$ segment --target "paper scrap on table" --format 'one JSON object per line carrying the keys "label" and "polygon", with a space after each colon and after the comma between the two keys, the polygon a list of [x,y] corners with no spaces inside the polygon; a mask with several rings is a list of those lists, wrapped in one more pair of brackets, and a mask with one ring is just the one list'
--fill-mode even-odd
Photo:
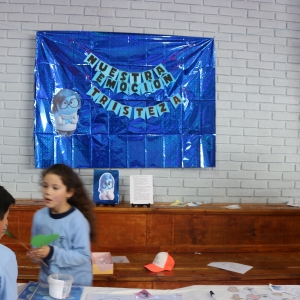
{"label": "paper scrap on table", "polygon": [[127,257],[125,256],[112,256],[112,262],[115,263],[130,263]]}
{"label": "paper scrap on table", "polygon": [[274,292],[282,292],[290,294],[294,296],[299,296],[300,294],[300,285],[275,285],[269,284],[269,288]]}
{"label": "paper scrap on table", "polygon": [[87,294],[86,300],[131,300],[143,299],[158,300],[182,300],[182,296],[177,294],[173,295],[152,295],[149,293],[145,293],[131,294],[129,295],[117,293],[118,294],[113,293],[107,294],[88,293],[90,294]]}
{"label": "paper scrap on table", "polygon": [[222,269],[239,273],[244,274],[252,268],[254,267],[242,264],[230,262],[213,262],[207,265],[210,266]]}
{"label": "paper scrap on table", "polygon": [[238,205],[227,205],[229,206],[225,206],[225,208],[230,209],[240,209],[242,208]]}
{"label": "paper scrap on table", "polygon": [[288,206],[299,207],[300,205],[299,203],[297,203],[293,200],[289,200],[287,203]]}

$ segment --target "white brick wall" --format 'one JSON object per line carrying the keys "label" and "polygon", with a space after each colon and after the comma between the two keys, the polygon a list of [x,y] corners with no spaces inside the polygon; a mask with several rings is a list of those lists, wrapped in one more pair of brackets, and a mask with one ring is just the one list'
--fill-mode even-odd
{"label": "white brick wall", "polygon": [[[83,30],[194,36],[215,38],[216,46],[217,112],[217,167],[210,169],[120,169],[120,192],[122,201],[129,201],[129,176],[135,174],[154,174],[154,202],[172,202],[178,199],[185,201],[211,201],[218,203],[282,203],[291,199],[300,202],[300,31],[300,0],[294,0],[135,0],[88,0],[0,0],[0,182],[17,198],[40,199],[39,170],[34,168],[33,127],[33,106],[35,42],[35,33],[39,30]],[[92,197],[93,169],[79,169],[79,173]]]}

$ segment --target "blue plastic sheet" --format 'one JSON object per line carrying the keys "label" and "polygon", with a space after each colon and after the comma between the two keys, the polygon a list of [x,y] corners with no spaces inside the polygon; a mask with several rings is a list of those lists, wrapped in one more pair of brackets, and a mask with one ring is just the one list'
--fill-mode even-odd
{"label": "blue plastic sheet", "polygon": [[35,97],[34,109],[35,113],[34,135],[35,143],[35,163],[37,168],[44,168],[56,163],[64,163],[74,168],[206,168],[215,166],[215,63],[214,40],[210,38],[137,34],[76,31],[43,31],[36,34]]}

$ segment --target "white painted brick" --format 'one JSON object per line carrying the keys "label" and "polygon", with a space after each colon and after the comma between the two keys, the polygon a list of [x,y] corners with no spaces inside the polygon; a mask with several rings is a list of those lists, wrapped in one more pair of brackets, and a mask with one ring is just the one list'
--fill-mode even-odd
{"label": "white painted brick", "polygon": [[1,13],[21,13],[22,11],[22,6],[13,4],[5,4],[1,3],[0,5],[0,9]]}
{"label": "white painted brick", "polygon": [[[219,8],[218,7],[206,6],[202,6],[199,5],[195,6],[191,6],[190,11],[193,15],[193,13],[197,14],[206,15],[218,15]],[[186,0],[182,0],[184,1]]]}
{"label": "white painted brick", "polygon": [[254,77],[253,77],[248,77],[246,83],[250,85],[261,85],[272,86],[273,84],[273,79],[271,78]]}
{"label": "white painted brick", "polygon": [[245,128],[244,131],[244,135],[248,136],[252,136],[263,137],[263,136],[268,137],[271,135],[271,130],[267,129],[250,128]]}
{"label": "white painted brick", "polygon": [[[19,151],[20,150],[16,147],[12,146],[8,147],[10,146],[0,146],[0,155],[18,155]],[[5,174],[4,172],[3,175]]]}
{"label": "white painted brick", "polygon": [[215,33],[217,30],[218,26],[213,24],[205,24],[201,23],[199,24],[191,23],[190,26],[190,30],[192,31],[196,31],[211,32]]}
{"label": "white painted brick", "polygon": [[160,178],[158,179],[154,179],[153,182],[153,186],[162,187],[178,187],[182,186],[182,179],[164,179]]}
{"label": "white painted brick", "polygon": [[189,170],[185,169],[171,169],[170,176],[171,178],[175,177],[184,178],[198,178],[199,176],[199,170],[195,170],[193,169]]}
{"label": "white painted brick", "polygon": [[170,196],[193,196],[197,195],[197,189],[195,188],[190,188],[186,189],[180,188],[171,188],[173,189],[169,189],[168,194]]}
{"label": "white painted brick", "polygon": [[226,135],[230,134],[231,136],[233,135],[237,135],[237,136],[241,135],[242,131],[242,129],[238,128],[218,128],[217,130],[217,134],[224,135],[222,134]]}
{"label": "white painted brick", "polygon": [[297,47],[285,47],[287,46],[276,45],[275,48],[275,53],[281,53],[287,55],[299,55],[299,51],[298,51]]}
{"label": "white painted brick", "polygon": [[213,169],[202,169],[200,173],[200,178],[203,179],[208,179],[223,178],[227,178],[227,172],[225,171],[221,171]]}
{"label": "white painted brick", "polygon": [[269,54],[265,53],[262,53],[261,55],[261,59],[262,61],[279,62],[286,62],[287,60],[287,59],[286,55],[273,54],[267,53]]}
{"label": "white painted brick", "polygon": [[[72,30],[84,30],[83,26],[82,25],[68,24],[52,24],[51,26],[51,30],[65,30],[63,31]],[[98,28],[100,27],[98,26],[97,26]]]}
{"label": "white painted brick", "polygon": [[260,10],[262,11],[266,11],[270,12],[268,11],[281,12],[285,12],[286,9],[286,5],[278,5],[262,3],[261,5],[260,3]]}
{"label": "white painted brick", "polygon": [[231,155],[231,159],[234,161],[247,162],[257,162],[257,159],[258,155],[254,153],[255,154],[241,153],[234,153]]}
{"label": "white painted brick", "polygon": [[230,16],[235,18],[237,17],[246,18],[247,16],[247,11],[242,9],[225,8],[220,8],[219,10],[219,14],[221,15]]}
{"label": "white painted brick", "polygon": [[183,187],[190,188],[208,188],[212,186],[212,180],[203,180],[198,179],[196,180],[192,180],[188,179],[190,180],[184,180],[183,185]]}
{"label": "white painted brick", "polygon": [[[155,20],[136,20],[122,19],[124,24],[126,25],[129,21],[131,25],[131,26],[135,27],[139,27],[144,28],[144,27],[153,28],[158,28],[159,26],[159,22]],[[120,22],[120,18],[116,20],[119,24]],[[105,25],[109,24],[107,23],[109,22],[105,22]],[[101,22],[102,24],[102,19]]]}
{"label": "white painted brick", "polygon": [[[71,4],[70,7],[76,6],[93,7],[99,7],[101,3],[102,8],[103,7],[107,4],[107,1],[95,0],[84,1],[80,0],[71,0]],[[110,1],[117,5],[120,5],[118,1]]]}
{"label": "white painted brick", "polygon": [[270,138],[266,137],[258,137],[257,142],[258,145],[269,145],[273,146],[276,145],[280,146],[284,145],[284,140],[280,138],[279,140],[279,138],[269,137]]}
{"label": "white painted brick", "polygon": [[241,183],[241,188],[244,189],[244,188],[247,189],[251,188],[252,189],[266,189],[267,187],[267,181],[259,180],[242,180]]}
{"label": "white painted brick", "polygon": [[231,24],[231,18],[229,17],[221,16],[223,17],[219,16],[217,20],[216,17],[212,15],[207,15],[205,16],[204,17],[204,23],[217,24]]}
{"label": "white painted brick", "polygon": [[249,35],[245,35],[237,34],[233,36],[232,39],[233,42],[250,43],[258,44],[259,42],[259,37]]}
{"label": "white painted brick", "polygon": [[297,39],[288,39],[287,42],[287,46],[295,47],[299,47],[300,43],[300,41]]}
{"label": "white painted brick", "polygon": [[277,87],[261,86],[260,89],[260,93],[265,94],[271,94],[275,95],[276,94],[278,95],[282,95],[286,93],[286,89],[285,88]]}
{"label": "white painted brick", "polygon": [[[257,144],[256,143],[256,137],[242,136],[231,136],[230,139],[230,143],[234,144],[251,145]],[[251,152],[256,152],[254,151],[253,151]]]}
{"label": "white painted brick", "polygon": [[[246,63],[245,60],[241,59],[227,59],[222,58],[218,59],[218,65],[221,66],[229,66],[239,68],[244,68],[246,67]],[[238,44],[241,45],[243,44]]]}
{"label": "white painted brick", "polygon": [[298,120],[298,114],[284,114],[275,112],[273,115],[273,119],[276,120],[295,121]]}
{"label": "white painted brick", "polygon": [[[280,190],[272,190],[268,189],[265,189],[261,190],[255,190],[255,191],[254,195],[258,197],[278,197],[282,196],[279,194],[281,194]],[[276,199],[277,201],[279,200],[277,199]]]}
{"label": "white painted brick", "polygon": [[248,10],[258,10],[259,8],[259,3],[253,2],[236,1],[232,1],[232,7],[236,8],[240,8]]}
{"label": "white painted brick", "polygon": [[[217,99],[222,100],[228,101],[226,100],[235,101],[245,101],[246,99],[246,95],[242,93],[221,93],[223,94],[219,94],[219,98]],[[219,102],[217,102],[217,107],[219,104]],[[230,106],[231,106],[230,102],[226,102],[230,104]]]}
{"label": "white painted brick", "polygon": [[[24,13],[27,13],[32,14],[30,13],[39,14],[52,14],[54,9],[54,7],[53,6],[49,6],[33,5],[24,5],[23,8]],[[63,10],[64,7],[60,6],[59,9],[59,10]],[[69,12],[70,11],[74,8],[69,8]]]}
{"label": "white painted brick", "polygon": [[254,52],[265,53],[273,53],[274,51],[274,47],[273,45],[257,44],[259,45],[250,44],[247,46],[247,50]]}
{"label": "white painted brick", "polygon": [[203,3],[206,7],[206,5],[209,6],[226,7],[230,7],[231,5],[231,1],[227,0],[204,0]]}
{"label": "white painted brick", "polygon": [[287,72],[286,75],[287,78],[296,79],[300,78],[299,77],[299,72]]}
{"label": "white painted brick", "polygon": [[267,171],[268,168],[266,164],[252,163],[242,163],[241,170],[254,171]]}
{"label": "white painted brick", "polygon": [[284,155],[276,154],[278,155],[274,154],[270,155],[261,154],[260,156],[259,154],[259,159],[258,161],[262,163],[263,162],[272,163],[270,162],[274,163],[276,162],[279,163],[283,163],[284,161],[285,156]]}
{"label": "white painted brick", "polygon": [[275,18],[275,13],[271,12],[257,11],[253,10],[249,10],[248,13],[248,17],[251,18],[259,19],[274,20]]}
{"label": "white painted brick", "polygon": [[222,145],[222,152],[225,153],[238,153],[243,152],[243,146],[238,146],[234,144],[224,144],[226,145]]}
{"label": "white painted brick", "polygon": [[175,22],[169,21],[160,21],[160,28],[172,29],[176,30],[177,29],[183,29],[187,30],[189,25],[184,22],[177,22],[173,21]]}
{"label": "white painted brick", "polygon": [[257,93],[259,92],[259,87],[255,86],[251,85],[253,86],[247,85],[248,86],[239,85],[235,85],[232,87],[232,91],[237,92],[255,93]]}
{"label": "white painted brick", "polygon": [[249,60],[247,64],[249,68],[264,69],[272,69],[274,68],[274,64],[271,62],[254,61],[251,60],[250,62]]}
{"label": "white painted brick", "polygon": [[250,145],[245,145],[245,153],[252,153],[263,154],[270,153],[270,146],[254,145],[256,146]]}
{"label": "white painted brick", "polygon": [[299,64],[300,62],[300,56],[289,56],[288,59],[289,64],[290,63],[294,63]]}
{"label": "white painted brick", "polygon": [[[202,197],[202,196],[207,197],[212,197],[219,196],[224,197],[224,196],[226,193],[226,188],[217,188],[213,187],[215,188],[204,188],[198,189],[197,194],[198,195]],[[224,201],[225,203],[227,202],[225,201]]]}
{"label": "white painted brick", "polygon": [[[247,51],[248,52],[240,51],[233,51],[233,58],[244,59],[248,60],[251,59],[255,60],[259,60],[259,58],[260,54],[258,53]],[[248,69],[244,70],[248,72],[250,72],[247,74],[251,75],[249,73],[253,72],[253,75],[254,73],[257,77],[258,72]],[[234,70],[234,68],[231,69]]]}
{"label": "white painted brick", "polygon": [[288,23],[287,25],[287,29],[290,30],[299,30],[300,28],[300,24],[294,23]]}
{"label": "white painted brick", "polygon": [[281,181],[275,181],[269,182],[269,188],[272,189],[272,188],[276,189],[280,189],[280,188],[284,189],[289,188],[287,189],[295,187],[294,186],[294,182],[289,180],[290,181],[285,181],[279,180]]}
{"label": "white painted brick", "polygon": [[238,189],[228,188],[227,191],[227,196],[232,197],[249,197],[253,196],[254,192],[254,190],[252,189]]}
{"label": "white painted brick", "polygon": [[168,3],[162,3],[161,5],[161,9],[162,11],[177,12],[189,12],[189,5],[180,4]]}
{"label": "white painted brick", "polygon": [[294,30],[276,30],[275,32],[275,36],[278,37],[282,37],[293,38],[297,39],[299,37],[299,33],[298,29]]}
{"label": "white painted brick", "polygon": [[268,104],[262,103],[261,106],[261,110],[269,110],[270,106],[274,107],[273,108],[273,111],[280,111],[284,112],[286,110],[286,106],[282,104]]}
{"label": "white painted brick", "polygon": [[266,121],[267,120],[261,120],[263,121],[259,121],[259,123],[258,127],[261,128],[277,129],[281,129],[285,128],[285,122],[274,121],[270,120]]}
{"label": "white painted brick", "polygon": [[[286,129],[299,129],[300,125],[299,122],[285,122],[286,126]],[[298,106],[297,107],[298,109]]]}
{"label": "white painted brick", "polygon": [[[241,84],[245,83],[245,78],[238,76],[218,76],[218,82],[224,83],[237,84]],[[0,77],[1,79],[1,74]]]}
{"label": "white painted brick", "polygon": [[[249,110],[258,111],[259,109],[259,104],[252,103],[246,102],[232,102],[232,109],[237,110]],[[257,123],[253,124],[255,123],[252,121],[246,121],[246,123],[244,123],[245,127],[249,127],[247,126],[251,124],[251,127],[253,127],[253,125],[257,125]]]}
{"label": "white painted brick", "polygon": [[273,37],[274,35],[274,30],[272,29],[256,28],[252,27],[248,27],[247,30],[247,34],[252,35],[257,35],[261,37],[262,40],[265,37]]}
{"label": "white painted brick", "polygon": [[267,70],[266,70],[259,70],[260,76],[263,77],[280,78],[285,78],[286,74],[286,72],[284,71]]}
{"label": "white painted brick", "polygon": [[17,129],[13,128],[13,129],[5,127],[0,127],[0,135],[4,137],[18,137],[18,129],[16,128]]}
{"label": "white painted brick", "polygon": [[298,155],[290,155],[286,157],[286,162],[292,163],[296,163],[299,164],[300,162],[300,156]]}
{"label": "white painted brick", "polygon": [[[73,24],[90,25],[97,25],[98,23],[98,19],[96,18],[92,18],[85,16],[77,16],[71,15],[73,16],[69,16],[69,24]],[[61,23],[63,22],[59,22],[59,15],[57,20],[60,24]]]}
{"label": "white painted brick", "polygon": [[[176,13],[174,19],[176,21],[193,22],[202,23],[203,21],[203,16],[197,15],[193,15],[185,13]],[[168,19],[173,19],[173,18],[172,14],[163,12],[165,13],[154,13],[152,17],[153,18],[158,18],[167,20]],[[148,13],[147,14],[148,16]]]}
{"label": "white painted brick", "polygon": [[291,89],[293,88],[287,88],[287,95],[298,96],[300,96],[300,92],[299,88]]}

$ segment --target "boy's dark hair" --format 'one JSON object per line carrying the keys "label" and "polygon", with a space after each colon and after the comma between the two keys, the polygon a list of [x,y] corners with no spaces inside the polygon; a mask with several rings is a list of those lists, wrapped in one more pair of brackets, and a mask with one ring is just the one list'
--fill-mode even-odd
{"label": "boy's dark hair", "polygon": [[0,221],[2,221],[4,217],[4,216],[7,212],[8,211],[10,206],[14,204],[15,204],[15,200],[11,194],[2,186],[0,186]]}

